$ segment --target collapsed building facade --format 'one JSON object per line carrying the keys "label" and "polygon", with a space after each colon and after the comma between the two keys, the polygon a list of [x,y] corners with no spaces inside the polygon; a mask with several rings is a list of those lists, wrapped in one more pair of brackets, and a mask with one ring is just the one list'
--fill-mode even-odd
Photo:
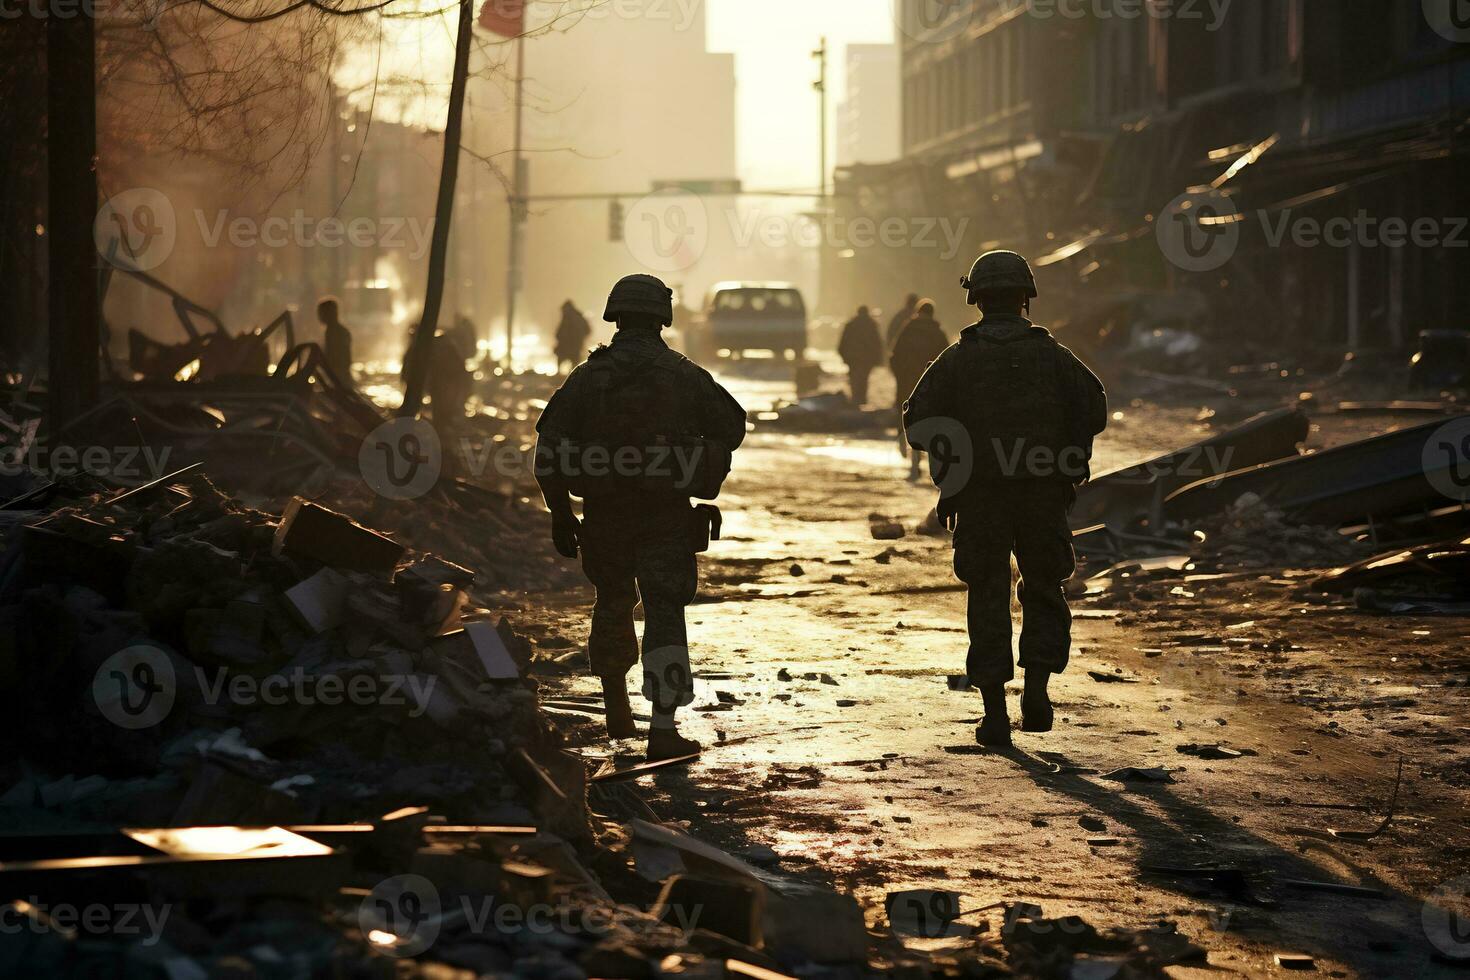
{"label": "collapsed building facade", "polygon": [[866,302],[891,303],[910,291],[932,295],[953,324],[964,320],[955,281],[966,258],[1002,244],[1037,257],[1048,319],[1086,350],[1135,342],[1118,327],[1188,330],[1239,348],[1257,340],[1328,352],[1413,349],[1421,330],[1465,330],[1453,317],[1467,297],[1455,263],[1470,242],[1461,216],[1470,204],[1455,169],[1463,164],[1465,123],[1470,114],[1470,50],[1413,3],[1351,7],[1322,0],[1278,0],[1221,6],[1179,2],[1076,5],[986,0],[946,6],[939,20],[913,0],[902,5],[903,158],[891,163],[839,168],[833,216],[840,221],[967,217],[963,248],[952,262],[909,246],[828,251],[824,262],[825,306],[838,311]]}

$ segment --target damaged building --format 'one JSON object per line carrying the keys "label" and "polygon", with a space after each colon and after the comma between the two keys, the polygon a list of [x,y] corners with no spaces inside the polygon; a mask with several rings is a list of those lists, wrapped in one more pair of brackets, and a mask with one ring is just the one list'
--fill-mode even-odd
{"label": "damaged building", "polygon": [[[1345,5],[1324,0],[1265,0],[1259,3],[1034,4],[999,2],[945,5],[942,16],[917,0],[902,5],[903,156],[897,161],[838,169],[836,211],[843,220],[967,216],[963,255],[977,254],[1002,242],[1036,257],[1055,325],[1080,349],[1155,358],[1148,329],[1196,334],[1206,342],[1246,353],[1285,340],[1301,353],[1407,356],[1418,349],[1421,331],[1464,331],[1461,264],[1470,236],[1458,216],[1470,211],[1463,186],[1463,131],[1470,102],[1470,65],[1450,26],[1431,23],[1418,4]],[[894,303],[908,291],[951,297],[953,275],[921,249],[881,247],[824,255],[825,303],[843,311],[864,302]],[[1178,255],[1160,248],[1161,236],[1178,238]]]}

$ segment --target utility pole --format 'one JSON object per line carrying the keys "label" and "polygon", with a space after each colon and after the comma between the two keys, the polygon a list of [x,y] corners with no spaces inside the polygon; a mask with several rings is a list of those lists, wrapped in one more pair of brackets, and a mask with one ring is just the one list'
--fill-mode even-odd
{"label": "utility pole", "polygon": [[100,327],[98,252],[92,228],[97,215],[95,62],[94,19],[91,15],[52,16],[46,21],[47,87],[47,295],[49,347],[48,356],[48,424],[57,430],[96,402],[98,391]]}
{"label": "utility pole", "polygon": [[820,164],[819,197],[823,199],[827,198],[827,181],[828,177],[827,162],[828,143],[827,130],[827,69],[828,49],[827,38],[823,36],[818,50],[812,52],[812,57],[819,61],[819,78],[812,86],[819,94],[819,106],[820,120],[819,124],[820,140],[819,154]]}
{"label": "utility pole", "polygon": [[410,345],[411,369],[406,373],[404,401],[397,415],[410,418],[416,416],[422,405],[432,346],[442,305],[459,158],[461,154],[463,113],[471,43],[473,0],[459,0],[458,31],[456,37],[455,55],[444,137],[444,147],[427,275],[427,281],[422,319]]}
{"label": "utility pole", "polygon": [[509,231],[506,302],[506,344],[505,365],[507,372],[511,371],[515,328],[516,301],[523,279],[522,262],[523,232],[527,207],[526,176],[523,157],[523,93],[525,38],[523,32],[516,40],[515,117],[512,186],[509,202]]}

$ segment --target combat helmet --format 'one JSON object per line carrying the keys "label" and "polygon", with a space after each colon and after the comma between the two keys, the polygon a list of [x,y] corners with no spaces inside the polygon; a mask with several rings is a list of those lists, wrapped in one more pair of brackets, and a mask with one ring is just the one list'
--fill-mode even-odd
{"label": "combat helmet", "polygon": [[1003,289],[1023,289],[1028,300],[1038,297],[1034,275],[1027,260],[1017,252],[1006,250],[994,250],[981,255],[975,262],[969,275],[961,279],[961,284],[968,292],[968,301],[974,305],[980,292]]}
{"label": "combat helmet", "polygon": [[628,275],[618,281],[611,290],[603,317],[605,322],[616,322],[619,314],[638,313],[656,316],[664,326],[670,325],[673,319],[672,290],[656,277],[642,274]]}

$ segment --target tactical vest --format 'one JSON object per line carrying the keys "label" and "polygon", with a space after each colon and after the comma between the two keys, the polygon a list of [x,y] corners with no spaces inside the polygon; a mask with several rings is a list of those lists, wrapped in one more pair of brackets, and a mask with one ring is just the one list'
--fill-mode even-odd
{"label": "tactical vest", "polygon": [[700,437],[698,410],[688,392],[693,364],[676,351],[666,349],[641,360],[621,358],[608,348],[593,353],[584,369],[587,374],[586,413],[582,421],[578,473],[569,480],[570,490],[583,498],[651,494],[714,499],[730,470],[730,452]]}
{"label": "tactical vest", "polygon": [[1060,455],[1069,445],[1064,389],[1059,372],[1057,344],[1050,337],[1039,333],[1007,342],[988,341],[979,330],[963,333],[956,373],[956,413],[970,436],[975,456],[974,479],[981,482],[1056,476]]}

